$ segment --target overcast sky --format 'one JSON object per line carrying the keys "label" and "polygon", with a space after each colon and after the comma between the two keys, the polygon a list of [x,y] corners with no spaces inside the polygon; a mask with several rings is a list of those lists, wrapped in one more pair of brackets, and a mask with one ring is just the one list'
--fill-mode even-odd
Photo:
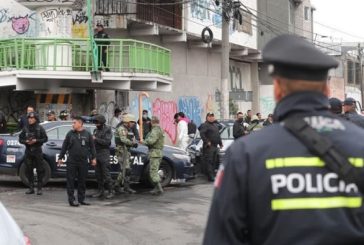
{"label": "overcast sky", "polygon": [[[317,33],[321,35],[328,36],[330,39],[326,38],[327,41],[328,41],[332,38],[334,42],[341,41],[345,42],[352,41],[359,41],[364,42],[364,0],[311,0],[311,4],[317,9],[314,12],[314,22],[318,22],[314,24],[314,33]],[[322,24],[330,27],[330,28],[319,25]],[[325,37],[324,39],[320,39],[325,42]],[[338,30],[333,30],[332,28],[336,29]],[[346,34],[341,32],[346,32]]]}

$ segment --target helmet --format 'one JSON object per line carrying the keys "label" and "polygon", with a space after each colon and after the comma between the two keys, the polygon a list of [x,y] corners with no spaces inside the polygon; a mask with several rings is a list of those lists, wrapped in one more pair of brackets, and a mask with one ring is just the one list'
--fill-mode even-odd
{"label": "helmet", "polygon": [[92,118],[95,124],[99,123],[101,124],[105,124],[106,122],[106,120],[104,116],[102,115],[97,115]]}
{"label": "helmet", "polygon": [[55,111],[51,110],[49,110],[46,115],[48,116],[51,115],[56,115]]}
{"label": "helmet", "polygon": [[36,118],[37,116],[35,112],[30,112],[27,114],[27,118],[33,117]]}
{"label": "helmet", "polygon": [[259,121],[259,119],[257,115],[253,115],[251,120],[252,122],[257,121]]}
{"label": "helmet", "polygon": [[135,116],[131,114],[127,114],[123,115],[123,122],[136,122]]}
{"label": "helmet", "polygon": [[65,118],[69,116],[69,114],[67,110],[63,110],[60,112],[60,116],[58,117],[62,118]]}

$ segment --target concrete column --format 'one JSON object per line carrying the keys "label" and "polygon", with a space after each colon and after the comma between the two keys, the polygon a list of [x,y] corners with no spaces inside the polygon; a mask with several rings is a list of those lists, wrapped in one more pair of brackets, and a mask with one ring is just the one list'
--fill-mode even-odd
{"label": "concrete column", "polygon": [[24,2],[23,4],[29,8],[33,9],[36,13],[37,22],[36,37],[48,39],[37,42],[36,51],[36,65],[38,69],[55,71],[53,70],[59,70],[63,71],[72,70],[72,48],[70,43],[66,40],[62,41],[62,38],[72,38],[72,6],[73,2],[69,1],[67,3],[63,3],[59,0],[55,0],[51,2]]}
{"label": "concrete column", "polygon": [[258,63],[256,62],[252,63],[251,64],[251,78],[253,95],[252,108],[253,111],[256,112],[260,112],[260,106],[259,102],[260,96],[260,85],[258,73]]}

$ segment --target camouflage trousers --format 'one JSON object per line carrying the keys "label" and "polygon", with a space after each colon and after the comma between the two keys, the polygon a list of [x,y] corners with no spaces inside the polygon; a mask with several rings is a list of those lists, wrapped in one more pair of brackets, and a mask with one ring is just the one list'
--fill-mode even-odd
{"label": "camouflage trousers", "polygon": [[162,158],[160,157],[151,157],[150,160],[150,171],[149,169],[150,178],[153,184],[158,184],[160,181],[160,177],[158,172],[159,170],[160,165]]}
{"label": "camouflage trousers", "polygon": [[129,176],[131,172],[130,159],[130,154],[127,150],[127,152],[121,152],[117,153],[118,161],[118,162],[120,166],[120,172],[117,177],[116,182],[115,184],[121,186],[119,185],[124,185],[125,179],[125,178]]}

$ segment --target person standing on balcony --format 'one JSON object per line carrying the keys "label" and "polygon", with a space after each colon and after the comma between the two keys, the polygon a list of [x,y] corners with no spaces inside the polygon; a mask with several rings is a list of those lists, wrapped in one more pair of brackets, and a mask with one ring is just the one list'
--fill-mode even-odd
{"label": "person standing on balcony", "polygon": [[[105,41],[97,40],[95,41],[98,47],[98,58],[99,70],[102,70],[101,66],[102,64],[105,69],[105,71],[109,71],[109,69],[107,66],[107,46],[110,45],[110,41]],[[95,39],[109,39],[109,38],[108,34],[104,31],[104,28],[102,24],[98,23],[96,26],[96,32],[94,36]]]}

